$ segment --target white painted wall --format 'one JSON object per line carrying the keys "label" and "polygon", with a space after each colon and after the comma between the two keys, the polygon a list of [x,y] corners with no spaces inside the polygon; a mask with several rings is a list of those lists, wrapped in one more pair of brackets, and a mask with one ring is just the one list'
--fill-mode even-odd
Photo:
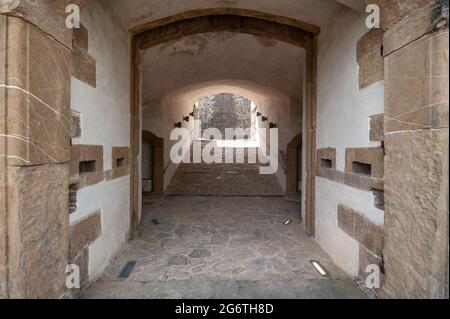
{"label": "white painted wall", "polygon": [[[127,32],[117,20],[112,9],[107,1],[91,1],[82,13],[82,22],[89,31],[89,53],[97,60],[97,87],[93,88],[72,77],[71,108],[81,113],[82,136],[73,140],[73,144],[104,145],[104,171],[112,168],[111,152],[113,147],[130,146],[130,99],[129,90],[130,64],[129,37]],[[130,177],[126,176],[109,182],[105,181],[79,191],[77,201],[78,210],[70,216],[70,222],[73,223],[99,209],[102,209],[102,236],[90,247],[90,257],[89,266],[91,279],[97,277],[105,268],[127,239],[129,229],[130,211]]]}
{"label": "white painted wall", "polygon": [[[369,121],[370,116],[384,112],[384,85],[382,81],[362,90],[358,89],[358,66],[356,60],[356,43],[368,30],[364,24],[365,16],[351,9],[341,8],[335,15],[333,22],[321,32],[319,42],[317,97],[317,149],[331,147],[337,149],[337,169],[341,171],[345,170],[345,149],[353,147],[379,147],[380,143],[369,142]],[[373,194],[342,185],[319,177],[316,181],[316,240],[333,259],[340,266],[349,274],[356,275],[358,271],[359,257],[359,244],[337,227],[337,205],[340,203],[353,208],[362,213],[371,220],[382,225],[384,221],[384,212],[375,208]]]}

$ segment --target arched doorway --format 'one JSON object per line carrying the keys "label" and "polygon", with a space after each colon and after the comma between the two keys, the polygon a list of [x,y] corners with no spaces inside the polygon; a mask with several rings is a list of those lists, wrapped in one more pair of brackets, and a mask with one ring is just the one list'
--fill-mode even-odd
{"label": "arched doorway", "polygon": [[152,193],[159,194],[163,192],[164,184],[164,143],[163,139],[158,137],[152,133],[144,130],[142,133],[142,193]]}

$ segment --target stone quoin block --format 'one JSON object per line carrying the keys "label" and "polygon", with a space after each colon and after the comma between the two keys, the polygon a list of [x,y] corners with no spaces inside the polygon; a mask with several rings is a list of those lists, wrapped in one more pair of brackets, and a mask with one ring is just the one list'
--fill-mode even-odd
{"label": "stone quoin block", "polygon": [[106,173],[106,179],[109,180],[116,179],[130,174],[129,160],[130,148],[128,147],[112,147],[112,169]]}
{"label": "stone quoin block", "polygon": [[383,142],[384,140],[384,114],[376,114],[378,115],[371,116],[370,119],[370,128],[369,137],[370,141],[375,142]]}
{"label": "stone quoin block", "polygon": [[85,248],[95,241],[99,237],[101,236],[102,230],[102,214],[100,210],[99,210],[82,219],[75,222],[74,224],[70,226],[70,237],[69,254],[72,259],[77,256],[81,250]]}
{"label": "stone quoin block", "polygon": [[384,62],[382,53],[383,41],[383,32],[381,28],[374,28],[365,34],[357,43],[357,62],[359,66],[359,88],[363,89],[376,82],[383,80],[384,76]]}
{"label": "stone quoin block", "polygon": [[368,251],[378,256],[381,256],[384,243],[384,236],[383,227],[372,222],[361,213],[354,210],[339,203],[337,210],[338,226],[341,229],[351,237],[356,240]]}
{"label": "stone quoin block", "polygon": [[447,30],[428,35],[386,57],[385,84],[385,132],[391,132],[448,127],[449,121],[448,113],[449,107],[449,76],[449,47]]}
{"label": "stone quoin block", "polygon": [[353,174],[363,175],[376,178],[383,178],[384,174],[384,150],[381,148],[347,148],[346,151],[346,159],[345,172]]}
{"label": "stone quoin block", "polygon": [[[2,95],[6,99],[5,112],[0,115],[0,122],[6,123],[0,127],[0,133],[6,135],[4,147],[8,150],[7,165],[21,166],[30,165],[40,165],[48,163],[64,163],[69,161],[71,116],[70,115],[70,51],[59,43],[46,35],[34,26],[18,18],[12,17],[6,17],[8,28],[1,30],[3,41],[1,53],[2,59],[1,63],[8,61],[7,75],[2,71],[6,88],[2,88]],[[15,39],[5,43],[5,39]]]}
{"label": "stone quoin block", "polygon": [[69,166],[70,170],[70,183],[73,184],[77,183],[79,188],[79,189],[96,184],[104,180],[105,174],[103,171],[103,146],[95,145],[72,145],[70,156],[71,157]]}
{"label": "stone quoin block", "polygon": [[440,298],[445,295],[445,278],[448,273],[448,181],[449,171],[448,154],[449,150],[448,145],[449,132],[447,128],[437,130],[418,130],[395,133],[386,135],[385,199],[385,223],[386,243],[384,251],[386,274],[386,291],[390,294],[399,298]]}

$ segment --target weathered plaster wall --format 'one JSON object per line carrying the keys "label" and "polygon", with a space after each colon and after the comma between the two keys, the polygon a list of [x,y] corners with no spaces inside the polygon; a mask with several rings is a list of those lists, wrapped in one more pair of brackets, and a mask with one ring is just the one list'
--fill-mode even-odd
{"label": "weathered plaster wall", "polygon": [[[347,148],[362,147],[380,147],[380,142],[369,142],[369,120],[370,116],[384,112],[384,93],[383,82],[379,82],[359,91],[358,82],[358,67],[356,56],[356,43],[367,31],[364,22],[365,17],[356,12],[346,8],[341,8],[337,13],[334,20],[322,32],[319,37],[317,109],[317,149],[326,148],[336,148],[336,169],[343,172],[345,168],[345,153]],[[374,198],[372,193],[358,190],[317,176],[316,187],[316,238],[319,243],[346,272],[353,275],[357,275],[359,266],[359,246],[357,242],[337,227],[337,203],[345,204],[363,213],[370,221],[383,226],[384,212],[374,207]]]}
{"label": "weathered plaster wall", "polygon": [[[130,59],[128,34],[116,18],[110,6],[107,1],[90,1],[89,5],[82,11],[82,22],[89,32],[89,53],[97,62],[97,82],[95,88],[72,77],[72,109],[81,113],[81,137],[73,139],[73,144],[103,145],[103,170],[110,170],[113,166],[111,154],[113,147],[129,147],[130,143],[129,96],[129,63]],[[69,217],[72,224],[79,220],[100,209],[102,214],[102,235],[91,245],[89,253],[90,278],[95,278],[108,264],[111,259],[128,237],[130,214],[130,177],[128,175],[109,181],[105,180],[92,186],[81,189],[77,195],[77,210]]]}

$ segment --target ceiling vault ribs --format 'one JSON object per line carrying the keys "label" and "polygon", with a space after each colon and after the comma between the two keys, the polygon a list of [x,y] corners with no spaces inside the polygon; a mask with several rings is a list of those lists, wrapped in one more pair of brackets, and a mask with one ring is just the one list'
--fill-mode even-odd
{"label": "ceiling vault ribs", "polygon": [[151,22],[135,28],[131,30],[134,35],[140,49],[146,49],[172,40],[176,40],[191,35],[219,31],[224,31],[249,34],[266,37],[289,43],[301,47],[306,48],[310,42],[312,37],[321,31],[318,27],[286,17],[278,16],[251,10],[247,10],[226,8],[218,9],[211,9],[195,10]]}

